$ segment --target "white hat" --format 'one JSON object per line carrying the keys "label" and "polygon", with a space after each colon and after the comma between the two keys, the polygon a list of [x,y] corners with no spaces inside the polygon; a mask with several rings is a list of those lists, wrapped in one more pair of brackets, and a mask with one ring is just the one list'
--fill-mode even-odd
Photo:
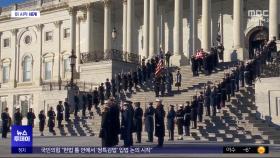
{"label": "white hat", "polygon": [[162,100],[158,98],[157,97],[156,102],[161,102]]}
{"label": "white hat", "polygon": [[180,103],[179,107],[183,107],[182,103],[181,105]]}

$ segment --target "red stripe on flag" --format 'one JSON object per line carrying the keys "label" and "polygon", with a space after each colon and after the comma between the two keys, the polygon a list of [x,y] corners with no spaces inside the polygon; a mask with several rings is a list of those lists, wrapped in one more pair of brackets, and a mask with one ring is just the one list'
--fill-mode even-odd
{"label": "red stripe on flag", "polygon": [[162,59],[161,59],[157,65],[155,75],[156,76],[160,75],[162,71],[164,68],[164,63]]}

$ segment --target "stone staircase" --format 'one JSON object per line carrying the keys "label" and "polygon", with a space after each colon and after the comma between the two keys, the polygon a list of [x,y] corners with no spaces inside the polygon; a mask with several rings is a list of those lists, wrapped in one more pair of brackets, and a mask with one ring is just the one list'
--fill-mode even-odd
{"label": "stone staircase", "polygon": [[[216,117],[203,116],[203,122],[198,122],[198,129],[191,129],[191,136],[184,136],[184,140],[195,142],[201,141],[208,142],[220,142],[243,143],[266,144],[280,144],[280,134],[278,128],[258,118],[257,108],[254,101],[254,89],[250,87],[248,88],[241,88],[239,92],[236,92],[235,97],[232,97],[230,102],[226,102],[226,107],[221,110],[221,113],[217,113]],[[176,87],[172,89],[175,93],[174,96],[166,96],[162,98],[165,106],[165,111],[168,111],[169,104],[182,104],[191,99],[190,97],[194,95],[198,92],[204,90],[204,85],[209,81],[213,83],[222,79],[225,71],[227,71],[228,65],[223,65],[218,68],[216,72],[209,76],[200,75],[200,77],[193,77],[189,66],[180,67],[183,78],[181,90],[178,93]],[[101,118],[95,111],[91,114],[87,113],[87,117],[73,117],[71,114],[71,122],[65,123],[63,128],[55,128],[58,136],[98,136],[101,122]],[[155,101],[156,98],[150,82],[147,82],[132,92],[123,94],[125,96],[132,101],[140,101],[143,109],[145,109],[146,102]],[[36,137],[40,135],[37,125],[33,130]],[[142,137],[143,141],[147,139],[147,133],[142,131]],[[45,131],[45,136],[51,136],[53,135],[48,133],[47,127]],[[178,137],[177,132],[177,126],[175,129],[175,138]],[[165,141],[168,139],[168,131],[166,131]]]}

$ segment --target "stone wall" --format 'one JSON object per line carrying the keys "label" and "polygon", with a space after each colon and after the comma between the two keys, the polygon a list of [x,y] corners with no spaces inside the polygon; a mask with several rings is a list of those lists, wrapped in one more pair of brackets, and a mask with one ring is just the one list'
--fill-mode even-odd
{"label": "stone wall", "polygon": [[280,77],[276,77],[272,78],[262,78],[260,83],[259,80],[255,85],[255,98],[257,109],[260,114],[261,118],[266,119],[272,118],[271,119],[271,121],[276,124],[280,124]]}
{"label": "stone wall", "polygon": [[136,69],[137,65],[135,64],[119,61],[100,61],[102,62],[98,62],[92,63],[82,64],[80,68],[80,81],[83,82],[88,82],[100,84],[100,83],[105,82],[106,78],[108,78],[111,80],[112,77],[119,73],[123,72],[127,72]]}

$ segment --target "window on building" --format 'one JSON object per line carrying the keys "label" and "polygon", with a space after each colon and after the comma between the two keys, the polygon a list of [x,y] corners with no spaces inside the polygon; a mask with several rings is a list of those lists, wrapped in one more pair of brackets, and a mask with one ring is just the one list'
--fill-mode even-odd
{"label": "window on building", "polygon": [[64,38],[69,38],[70,36],[70,28],[65,28],[64,31]]}
{"label": "window on building", "polygon": [[45,75],[45,80],[51,80],[52,68],[52,62],[45,62],[45,73],[44,77]]}
{"label": "window on building", "polygon": [[21,113],[23,117],[26,117],[28,112],[28,108],[29,110],[28,105],[28,101],[26,100],[22,101],[21,102]]}
{"label": "window on building", "polygon": [[23,64],[23,82],[26,82],[31,81],[31,77],[32,65],[32,60],[30,56],[26,56],[24,59]]}
{"label": "window on building", "polygon": [[64,72],[70,72],[71,70],[70,64],[70,60],[71,59],[68,58],[64,59]]}
{"label": "window on building", "polygon": [[2,71],[3,75],[3,83],[7,83],[9,80],[9,65],[5,65],[7,66],[3,66],[3,73]]}
{"label": "window on building", "polygon": [[3,40],[3,47],[9,47],[10,45],[10,39],[8,38],[4,39]]}
{"label": "window on building", "polygon": [[52,31],[48,31],[47,33],[46,31],[45,37],[45,41],[51,41],[53,38],[53,32]]}
{"label": "window on building", "polygon": [[0,110],[1,113],[4,112],[5,108],[7,108],[7,102],[6,97],[0,97],[0,103],[1,109],[0,107],[1,112]]}

